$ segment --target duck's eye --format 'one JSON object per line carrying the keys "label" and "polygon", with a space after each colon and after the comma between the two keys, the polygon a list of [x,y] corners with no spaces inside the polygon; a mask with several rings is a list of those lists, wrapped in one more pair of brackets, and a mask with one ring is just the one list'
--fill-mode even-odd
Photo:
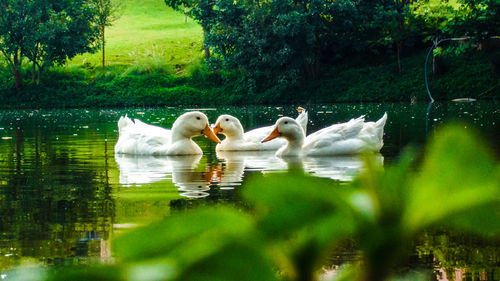
{"label": "duck's eye", "polygon": [[288,124],[288,121],[285,121],[284,124]]}
{"label": "duck's eye", "polygon": [[229,122],[229,119],[227,118],[224,120],[227,122]]}
{"label": "duck's eye", "polygon": [[201,118],[199,116],[195,118],[197,118],[197,120],[201,120]]}

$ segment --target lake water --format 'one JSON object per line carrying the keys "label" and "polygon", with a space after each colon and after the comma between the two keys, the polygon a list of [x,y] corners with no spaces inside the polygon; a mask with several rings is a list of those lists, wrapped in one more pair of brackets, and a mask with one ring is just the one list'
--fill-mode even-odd
{"label": "lake water", "polygon": [[[78,264],[96,260],[111,259],[113,237],[126,229],[161,219],[169,215],[172,209],[180,209],[199,204],[213,204],[238,201],[238,190],[250,174],[283,172],[288,169],[301,169],[316,176],[349,182],[362,168],[361,161],[356,157],[330,157],[310,158],[292,162],[274,157],[274,153],[215,153],[215,144],[202,137],[194,138],[204,151],[204,156],[174,157],[139,157],[114,155],[114,145],[118,137],[116,122],[124,114],[143,121],[169,128],[177,116],[190,108],[169,108],[142,109],[70,110],[30,110],[0,111],[0,273],[24,263],[33,261],[50,265]],[[387,111],[389,117],[385,129],[384,146],[376,161],[387,164],[395,161],[401,150],[410,144],[420,148],[439,125],[456,120],[463,122],[464,127],[477,129],[498,156],[500,152],[500,103],[488,101],[471,103],[402,104],[302,105],[309,110],[309,132],[365,114],[368,121],[377,120]],[[433,267],[446,273],[449,280],[464,280],[469,277],[475,280],[499,280],[499,244],[453,233],[425,234],[416,241],[410,267]],[[244,107],[200,108],[213,123],[219,114],[226,113],[239,117],[245,129],[271,125],[280,116],[296,116],[295,106],[277,107],[251,106]],[[356,252],[347,247],[331,257],[332,267],[356,258]]]}

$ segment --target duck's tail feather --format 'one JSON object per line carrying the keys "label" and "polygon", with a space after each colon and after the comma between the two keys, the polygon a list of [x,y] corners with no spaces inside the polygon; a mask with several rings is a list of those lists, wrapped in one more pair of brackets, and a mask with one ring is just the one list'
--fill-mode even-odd
{"label": "duck's tail feather", "polygon": [[377,128],[381,128],[382,128],[382,130],[385,125],[387,118],[387,113],[385,112],[383,116],[376,122],[376,126]]}
{"label": "duck's tail feather", "polygon": [[118,122],[118,128],[119,132],[123,130],[125,128],[133,124],[134,124],[132,120],[126,115],[125,116],[121,116]]}
{"label": "duck's tail feather", "polygon": [[377,130],[377,134],[378,138],[382,144],[383,142],[384,126],[385,126],[387,119],[387,113],[385,112],[383,116],[375,123],[375,127]]}
{"label": "duck's tail feather", "polygon": [[304,109],[305,108],[299,107],[300,109],[298,117],[296,119],[297,123],[301,126],[304,131],[305,136],[307,133],[308,116],[308,112]]}

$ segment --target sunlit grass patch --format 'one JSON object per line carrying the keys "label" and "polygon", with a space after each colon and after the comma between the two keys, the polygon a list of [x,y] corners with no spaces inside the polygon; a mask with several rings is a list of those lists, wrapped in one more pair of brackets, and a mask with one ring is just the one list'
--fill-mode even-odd
{"label": "sunlit grass patch", "polygon": [[[162,0],[146,0],[142,1],[132,0],[125,0],[121,17],[110,27],[106,29],[106,65],[132,65],[146,56],[152,56],[158,64],[177,66],[178,72],[192,61],[202,57],[203,36],[201,27],[189,17],[185,24],[183,13],[175,11],[167,6]],[[69,64],[76,65],[85,65],[95,67],[100,66],[102,53],[99,51],[93,54],[86,54],[75,57]]]}

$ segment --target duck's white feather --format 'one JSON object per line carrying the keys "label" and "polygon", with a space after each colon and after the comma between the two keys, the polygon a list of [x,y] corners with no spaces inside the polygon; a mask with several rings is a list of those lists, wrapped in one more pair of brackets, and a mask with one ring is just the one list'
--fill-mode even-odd
{"label": "duck's white feather", "polygon": [[358,117],[360,118],[352,119],[346,123],[336,124],[322,129],[306,137],[304,144],[302,149],[306,155],[335,155],[352,154],[352,150],[359,150],[364,144],[357,138],[364,127],[364,116]]}
{"label": "duck's white feather", "polygon": [[[185,113],[177,118],[173,125],[171,130],[156,126],[147,124],[137,119],[133,120],[126,116],[120,118],[118,122],[119,138],[115,146],[115,153],[142,155],[185,155],[202,154],[202,150],[191,138],[202,134],[205,127],[208,128],[208,118],[201,112],[194,111]],[[212,135],[218,140],[212,132]]]}
{"label": "duck's white feather", "polygon": [[[286,144],[286,140],[282,139],[275,139],[265,143],[261,142],[266,136],[270,134],[274,127],[275,126],[269,126],[253,129],[243,133],[243,128],[237,118],[229,115],[223,115],[218,118],[217,123],[222,122],[222,116],[226,116],[234,122],[237,122],[237,125],[224,128],[222,132],[227,137],[221,143],[216,146],[216,151],[259,151],[276,150]],[[308,115],[307,111],[303,110],[296,119],[297,123],[299,123],[305,133],[307,128],[308,120]],[[228,134],[227,130],[239,131]]]}
{"label": "duck's white feather", "polygon": [[[304,134],[308,135],[307,134],[307,125],[309,120],[308,117],[308,113],[305,109],[301,108],[302,110],[299,114],[297,118],[296,119],[297,123],[301,126],[304,131]],[[272,125],[271,127],[273,127]]]}
{"label": "duck's white feather", "polygon": [[[283,145],[286,141],[282,139],[278,139],[271,141],[267,143],[261,143],[261,140],[267,136],[273,129],[273,126],[267,126],[265,127],[257,128],[244,133],[243,137],[243,141],[241,145],[239,150],[276,150]],[[247,148],[254,148],[252,149],[242,149],[246,147]]]}
{"label": "duck's white feather", "polygon": [[147,124],[137,119],[133,121],[130,118],[126,117],[121,117],[118,123],[119,133],[119,138],[115,146],[115,153],[142,155],[166,155],[171,143],[171,130]]}
{"label": "duck's white feather", "polygon": [[378,122],[364,122],[364,116],[362,116],[344,123],[332,125],[322,129],[304,138],[300,130],[299,123],[290,118],[286,117],[281,118],[277,121],[275,126],[283,138],[287,139],[287,144],[277,151],[277,156],[291,156],[298,155],[317,156],[346,155],[357,154],[365,152],[379,152],[383,145],[383,132],[387,117],[386,112]]}

